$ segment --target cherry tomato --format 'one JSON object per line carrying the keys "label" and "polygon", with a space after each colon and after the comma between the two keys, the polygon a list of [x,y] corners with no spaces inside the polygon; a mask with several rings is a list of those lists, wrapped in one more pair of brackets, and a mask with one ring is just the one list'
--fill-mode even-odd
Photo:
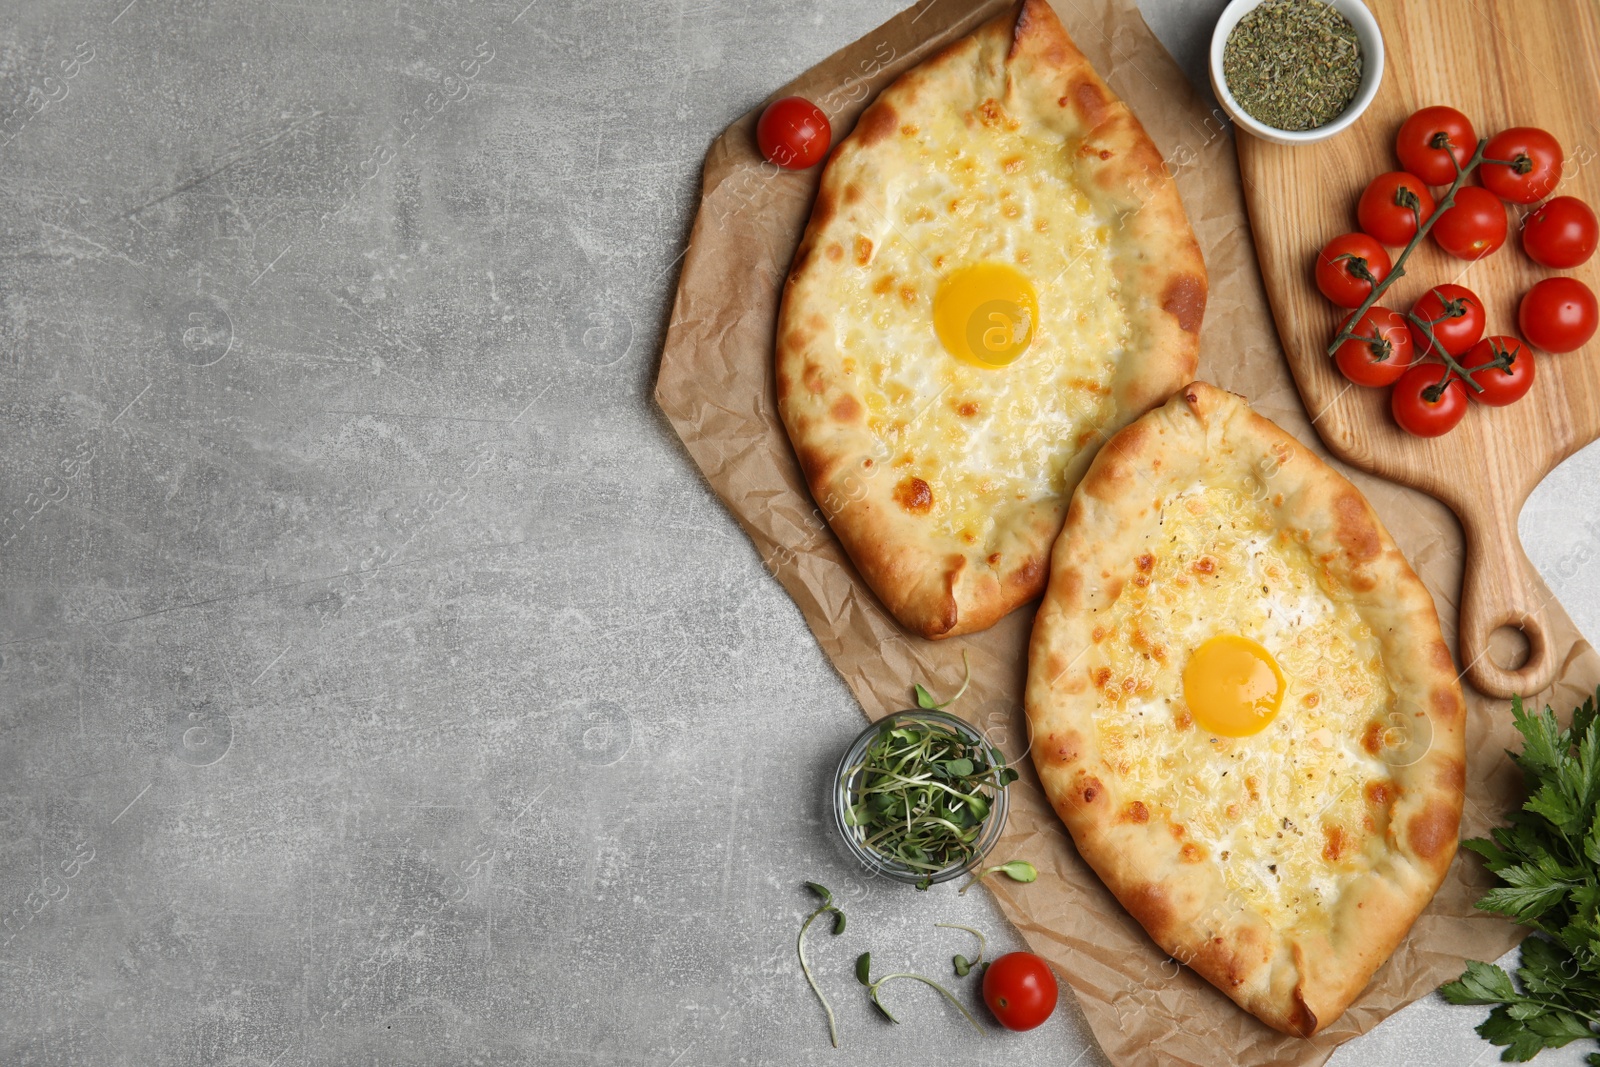
{"label": "cherry tomato", "polygon": [[982,988],[985,1002],[998,1021],[1007,1029],[1021,1031],[1033,1029],[1048,1019],[1055,1009],[1058,998],[1057,981],[1046,963],[1039,957],[1031,953],[1018,951],[1005,954],[993,961],[983,975]]}
{"label": "cherry tomato", "polygon": [[1315,270],[1316,284],[1325,297],[1341,307],[1357,308],[1367,297],[1375,284],[1381,282],[1389,274],[1392,265],[1387,251],[1373,238],[1361,233],[1353,233],[1334,238],[1318,253]]}
{"label": "cherry tomato", "polygon": [[1388,246],[1404,246],[1418,230],[1418,213],[1424,222],[1432,215],[1435,205],[1434,198],[1424,183],[1415,176],[1402,170],[1378,175],[1366,188],[1359,199],[1357,211],[1359,224],[1362,230]]}
{"label": "cherry tomato", "polygon": [[1593,211],[1582,201],[1574,197],[1563,196],[1552,199],[1536,210],[1523,223],[1522,241],[1524,249],[1535,262],[1555,269],[1570,269],[1587,261],[1600,243],[1600,226]]}
{"label": "cherry tomato", "polygon": [[1485,338],[1476,344],[1461,361],[1465,368],[1480,367],[1505,355],[1512,361],[1508,368],[1491,368],[1470,373],[1472,380],[1484,388],[1480,391],[1467,390],[1469,396],[1478,402],[1491,406],[1506,406],[1523,397],[1534,384],[1535,368],[1532,353],[1519,339],[1511,336],[1498,335]]}
{"label": "cherry tomato", "polygon": [[1391,396],[1391,410],[1396,421],[1403,430],[1417,437],[1436,437],[1448,432],[1460,422],[1468,407],[1467,390],[1460,380],[1452,377],[1444,388],[1439,387],[1448,372],[1442,363],[1424,363],[1410,368],[1396,383]]}
{"label": "cherry tomato", "polygon": [[1508,227],[1505,207],[1500,199],[1484,189],[1474,186],[1465,186],[1456,191],[1454,204],[1439,215],[1430,232],[1442,249],[1459,258],[1475,261],[1491,254],[1505,243]]}
{"label": "cherry tomato", "polygon": [[1547,131],[1529,127],[1514,127],[1501,132],[1487,142],[1484,154],[1486,160],[1506,160],[1510,164],[1484,162],[1478,170],[1483,187],[1501,198],[1520,204],[1531,204],[1543,199],[1553,191],[1561,178],[1564,157],[1560,144]]}
{"label": "cherry tomato", "polygon": [[1393,384],[1411,364],[1414,350],[1412,337],[1404,316],[1388,308],[1373,306],[1353,326],[1354,336],[1341,343],[1335,352],[1336,364],[1347,379],[1357,385],[1375,387]]}
{"label": "cherry tomato", "polygon": [[1522,334],[1534,347],[1555,353],[1570,352],[1583,346],[1594,335],[1600,314],[1595,295],[1586,284],[1572,277],[1558,276],[1540,280],[1524,296],[1519,307],[1519,322]]}
{"label": "cherry tomato", "polygon": [[[1471,290],[1457,284],[1444,284],[1432,288],[1413,305],[1412,316],[1431,324],[1432,333],[1440,348],[1453,357],[1459,357],[1472,347],[1482,336],[1485,324],[1485,314],[1482,303]],[[1410,327],[1418,359],[1439,354],[1422,328],[1412,321]]]}
{"label": "cherry tomato", "polygon": [[807,169],[822,160],[829,148],[831,137],[831,126],[824,112],[805,98],[796,96],[779,99],[765,109],[757,123],[757,142],[764,157],[770,162],[787,169]]}
{"label": "cherry tomato", "polygon": [[1465,166],[1475,150],[1477,138],[1469,119],[1458,110],[1444,106],[1431,106],[1413,113],[1401,126],[1396,138],[1396,153],[1404,169],[1430,185],[1441,186],[1452,184],[1457,175],[1459,166]]}

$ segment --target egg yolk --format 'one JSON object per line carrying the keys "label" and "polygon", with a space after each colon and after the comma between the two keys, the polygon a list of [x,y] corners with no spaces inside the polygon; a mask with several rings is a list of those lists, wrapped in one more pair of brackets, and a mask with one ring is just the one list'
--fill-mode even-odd
{"label": "egg yolk", "polygon": [[1230,737],[1243,737],[1257,733],[1271,723],[1279,711],[1285,688],[1284,677],[1273,656],[1257,642],[1241,636],[1229,634],[1210,638],[1193,651],[1183,672],[1184,698],[1197,724],[1208,733]]}
{"label": "egg yolk", "polygon": [[983,368],[1001,368],[1013,362],[1025,352],[1031,342],[1038,317],[1037,295],[1030,279],[1013,267],[999,262],[981,262],[956,269],[943,278],[933,300],[933,320],[936,333],[944,348],[958,359]]}

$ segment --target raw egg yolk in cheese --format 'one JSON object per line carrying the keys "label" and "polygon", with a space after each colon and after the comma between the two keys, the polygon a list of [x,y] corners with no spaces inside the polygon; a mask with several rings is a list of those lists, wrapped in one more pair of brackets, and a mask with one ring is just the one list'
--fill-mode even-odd
{"label": "raw egg yolk in cheese", "polygon": [[956,269],[943,278],[933,300],[933,321],[938,338],[947,351],[960,360],[982,368],[1004,368],[1022,355],[1030,344],[1038,317],[1038,294],[1029,278],[1012,266],[997,262],[981,262]]}
{"label": "raw egg yolk in cheese", "polygon": [[1285,690],[1285,678],[1273,656],[1257,642],[1239,635],[1227,634],[1210,638],[1195,649],[1183,671],[1184,698],[1198,725],[1209,733],[1230,737],[1243,737],[1257,733],[1270,724],[1278,713]]}

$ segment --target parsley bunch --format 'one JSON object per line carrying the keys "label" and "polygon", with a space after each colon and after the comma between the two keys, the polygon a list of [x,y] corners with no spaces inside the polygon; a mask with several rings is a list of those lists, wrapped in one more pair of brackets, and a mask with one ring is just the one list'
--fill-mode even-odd
{"label": "parsley bunch", "polygon": [[[1600,728],[1599,691],[1573,713],[1571,727],[1561,730],[1549,706],[1540,714],[1527,714],[1518,698],[1513,704],[1514,723],[1525,739],[1522,754],[1510,756],[1523,772],[1529,796],[1521,810],[1510,815],[1511,826],[1492,830],[1492,840],[1472,839],[1462,844],[1483,857],[1502,884],[1477,902],[1478,908],[1503,915],[1537,932],[1523,943],[1517,975],[1521,988],[1499,966],[1470,960],[1463,976],[1439,990],[1450,1003],[1495,1005],[1476,1032],[1495,1045],[1505,1046],[1502,1061],[1525,1062],[1544,1049],[1560,1047],[1583,1038],[1600,1039]],[[1600,1067],[1600,1052],[1589,1054],[1587,1062]]]}

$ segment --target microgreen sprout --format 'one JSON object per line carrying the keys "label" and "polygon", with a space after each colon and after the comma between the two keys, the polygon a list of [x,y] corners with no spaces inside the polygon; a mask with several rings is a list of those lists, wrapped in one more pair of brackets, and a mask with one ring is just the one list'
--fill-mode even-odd
{"label": "microgreen sprout", "polygon": [[897,972],[872,980],[870,973],[870,952],[865,952],[858,958],[855,969],[856,977],[861,984],[867,987],[871,1001],[880,1013],[892,1023],[900,1022],[880,1000],[880,989],[886,983],[896,979],[912,979],[934,988],[956,1007],[972,1026],[982,1034],[984,1030],[972,1015],[950,991],[937,981],[919,974],[908,972]]}
{"label": "microgreen sprout", "polygon": [[805,951],[805,933],[814,920],[825,913],[831,912],[835,917],[831,933],[836,936],[844,932],[846,924],[844,913],[834,904],[831,892],[819,883],[807,881],[804,885],[821,900],[820,906],[806,918],[801,927],[797,939],[797,952],[806,980],[824,1008],[827,1018],[831,1042],[834,1048],[839,1048],[839,1042],[834,1012],[812,973]]}
{"label": "microgreen sprout", "polygon": [[990,867],[976,874],[958,891],[958,895],[964,895],[968,889],[990,874],[998,872],[1002,873],[1012,880],[1021,883],[1031,883],[1037,880],[1038,874],[1037,870],[1030,862],[1023,860],[1014,860],[1006,863]]}
{"label": "microgreen sprout", "polygon": [[955,972],[958,977],[966,977],[972,969],[980,964],[986,951],[986,938],[980,931],[968,926],[958,924],[936,923],[935,927],[958,929],[971,933],[979,939],[979,952],[975,959],[969,960],[965,955],[959,954],[954,955],[952,961]]}

